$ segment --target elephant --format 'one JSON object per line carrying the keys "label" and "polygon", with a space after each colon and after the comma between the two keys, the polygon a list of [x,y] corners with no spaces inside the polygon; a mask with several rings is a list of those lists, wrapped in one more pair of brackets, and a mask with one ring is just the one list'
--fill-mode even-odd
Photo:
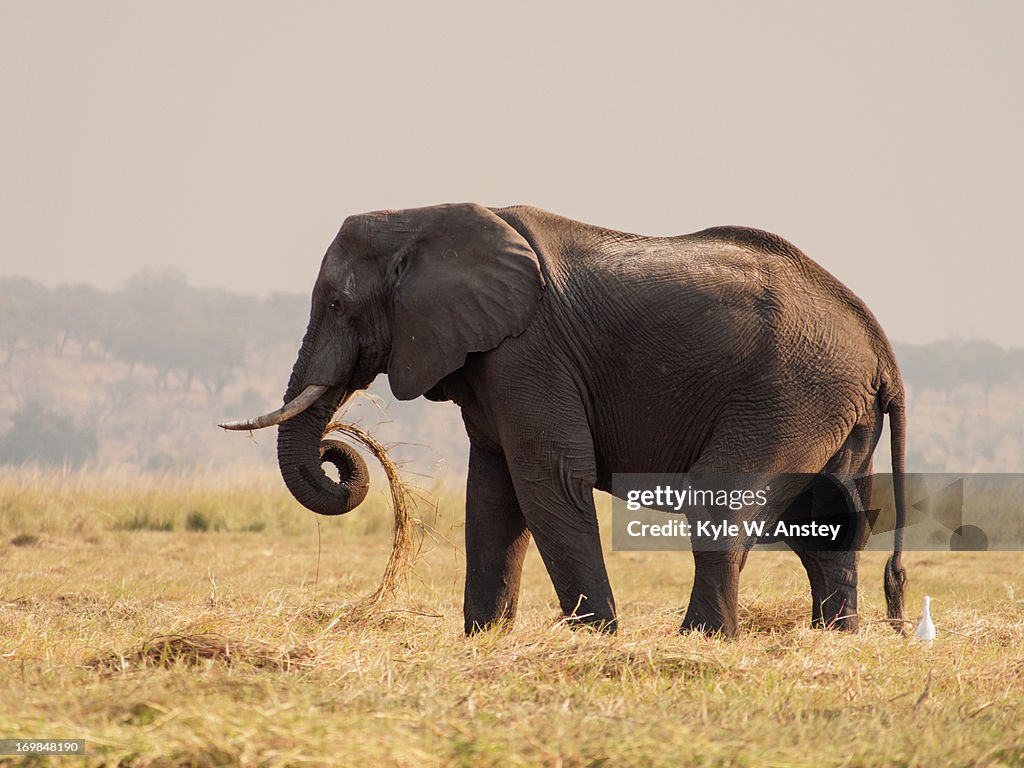
{"label": "elephant", "polygon": [[[470,448],[466,487],[464,632],[510,624],[516,615],[524,553],[534,539],[568,622],[614,633],[618,618],[601,546],[593,490],[611,491],[612,473],[722,472],[868,473],[886,414],[889,418],[898,528],[884,578],[888,618],[901,627],[906,573],[901,561],[906,413],[904,387],[890,342],[866,305],[826,270],[780,236],[751,228],[723,226],[671,237],[642,236],[585,224],[530,206],[495,208],[461,203],[350,215],[325,253],[312,293],[310,317],[280,410],[222,427],[247,430],[278,424],[277,455],[284,483],[299,503],[322,515],[344,514],[362,503],[369,487],[366,466],[354,449],[320,439],[336,408],[385,372],[395,398],[454,402],[460,408]],[[681,630],[732,636],[738,629],[738,580],[749,546],[719,551],[694,550],[694,580]],[[798,551],[811,583],[813,624],[856,632],[858,552]],[[339,481],[324,473],[323,462],[337,465]]]}

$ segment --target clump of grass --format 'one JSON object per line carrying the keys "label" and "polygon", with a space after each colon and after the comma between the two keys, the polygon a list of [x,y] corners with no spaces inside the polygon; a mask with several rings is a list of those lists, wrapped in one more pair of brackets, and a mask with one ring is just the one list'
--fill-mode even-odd
{"label": "clump of grass", "polygon": [[581,655],[574,647],[555,647],[539,657],[535,653],[530,663],[539,663],[552,669],[557,669],[559,677],[568,680],[591,680],[595,678],[619,680],[626,676],[635,679],[647,677],[683,682],[689,679],[711,678],[722,670],[722,665],[708,655],[675,653],[660,649],[656,651],[652,647],[626,649],[606,648],[596,655]]}
{"label": "clump of grass", "polygon": [[[194,509],[188,513],[185,522],[185,528],[190,531],[197,532],[220,531],[227,528],[226,522],[217,514],[207,512],[201,509]],[[251,525],[261,525],[265,527],[265,521],[258,521],[242,528],[247,531]]]}
{"label": "clump of grass", "polygon": [[782,599],[763,600],[755,599],[741,604],[740,617],[740,631],[744,633],[769,633],[784,630],[791,630],[809,625],[808,607],[806,596],[802,595],[789,595]]}
{"label": "clump of grass", "polygon": [[181,666],[196,667],[206,666],[212,663],[221,663],[227,665],[243,665],[254,668],[287,671],[308,667],[312,664],[315,654],[309,646],[281,647],[254,640],[234,640],[215,633],[202,633],[188,635],[176,634],[153,637],[138,647],[123,654],[114,654],[100,657],[89,662],[88,666],[99,670],[120,671],[141,667],[169,669]]}
{"label": "clump of grass", "polygon": [[122,520],[115,521],[113,525],[114,530],[135,531],[154,531],[169,532],[174,530],[174,520],[167,517],[160,516],[145,509],[138,509],[132,516]]}
{"label": "clump of grass", "polygon": [[210,527],[210,522],[208,518],[202,511],[196,510],[190,512],[186,520],[186,529],[191,531],[202,532],[208,531]]}
{"label": "clump of grass", "polygon": [[12,538],[9,542],[14,546],[19,547],[34,546],[39,544],[40,540],[38,536],[26,533],[22,533]]}

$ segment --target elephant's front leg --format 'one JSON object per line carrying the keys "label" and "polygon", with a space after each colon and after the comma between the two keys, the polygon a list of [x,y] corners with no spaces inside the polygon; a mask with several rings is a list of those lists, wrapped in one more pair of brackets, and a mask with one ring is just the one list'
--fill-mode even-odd
{"label": "elephant's front leg", "polygon": [[615,604],[604,561],[593,494],[593,461],[576,445],[534,445],[517,453],[517,459],[510,464],[523,512],[555,589],[562,612],[571,626],[589,626],[610,633],[617,629]]}
{"label": "elephant's front leg", "polygon": [[469,634],[497,623],[510,622],[515,619],[523,560],[529,543],[530,535],[519,506],[504,456],[472,444],[467,485],[465,538],[467,564],[464,603],[465,633]]}

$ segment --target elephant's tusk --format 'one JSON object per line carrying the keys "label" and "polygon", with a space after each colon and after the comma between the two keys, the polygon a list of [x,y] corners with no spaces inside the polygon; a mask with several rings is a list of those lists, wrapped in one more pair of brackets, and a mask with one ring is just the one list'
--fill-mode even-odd
{"label": "elephant's tusk", "polygon": [[279,424],[303,412],[317,401],[329,388],[322,385],[309,385],[296,397],[277,410],[250,420],[229,422],[217,425],[226,430],[232,430],[245,431],[259,429]]}

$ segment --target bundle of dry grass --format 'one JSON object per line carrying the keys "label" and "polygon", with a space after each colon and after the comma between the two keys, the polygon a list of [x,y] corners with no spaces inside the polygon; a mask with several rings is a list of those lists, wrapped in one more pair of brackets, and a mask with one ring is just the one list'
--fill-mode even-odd
{"label": "bundle of dry grass", "polygon": [[394,518],[391,552],[380,583],[374,592],[356,603],[330,623],[327,628],[332,628],[343,622],[347,624],[360,623],[372,620],[385,601],[393,597],[401,586],[407,584],[410,571],[418,553],[412,534],[413,520],[410,513],[413,502],[409,486],[401,479],[397,464],[391,459],[386,448],[369,434],[358,426],[335,419],[329,423],[325,431],[322,444],[327,445],[340,442],[330,436],[335,433],[341,433],[353,438],[367,449],[380,463],[388,479],[391,493]]}
{"label": "bundle of dry grass", "polygon": [[176,634],[153,637],[137,648],[126,653],[103,656],[90,662],[88,666],[109,671],[122,671],[142,667],[170,668],[181,665],[192,667],[218,663],[284,671],[313,666],[315,653],[309,646],[289,647],[277,647],[260,641],[250,640],[232,640],[216,633],[202,633],[187,635]]}
{"label": "bundle of dry grass", "polygon": [[740,605],[740,628],[742,632],[767,633],[778,631],[788,631],[806,626],[809,608],[806,598],[801,595],[790,595],[783,599],[767,600],[755,599]]}

